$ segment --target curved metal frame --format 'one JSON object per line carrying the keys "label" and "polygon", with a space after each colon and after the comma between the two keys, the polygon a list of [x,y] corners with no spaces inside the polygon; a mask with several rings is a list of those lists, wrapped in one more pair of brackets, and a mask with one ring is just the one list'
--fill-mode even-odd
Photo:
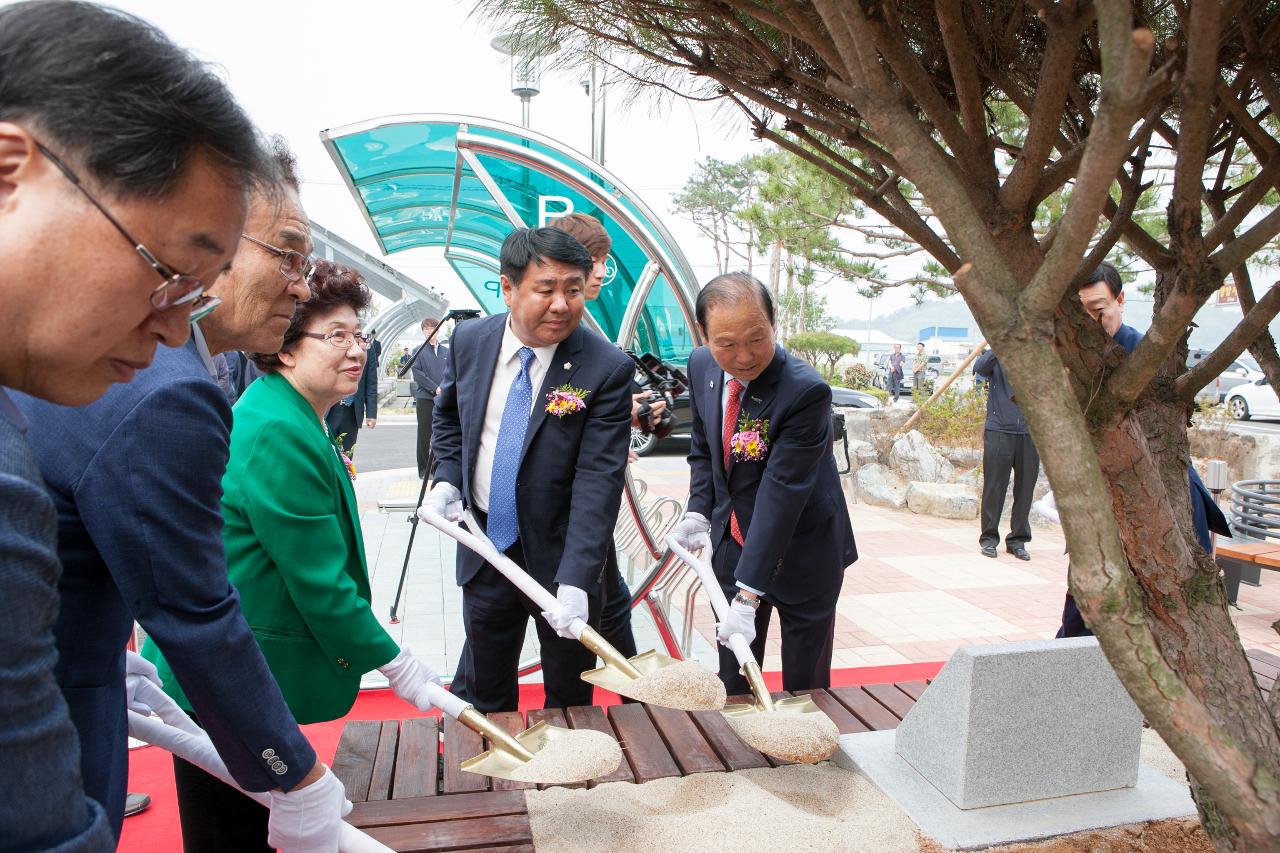
{"label": "curved metal frame", "polygon": [[1280,538],[1280,480],[1268,480],[1256,479],[1240,481],[1233,484],[1230,502],[1231,528],[1252,538]]}

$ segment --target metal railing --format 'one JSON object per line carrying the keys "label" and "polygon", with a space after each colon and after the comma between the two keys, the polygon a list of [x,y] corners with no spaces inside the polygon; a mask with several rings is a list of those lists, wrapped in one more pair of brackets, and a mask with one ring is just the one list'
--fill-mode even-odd
{"label": "metal railing", "polygon": [[1230,503],[1231,526],[1235,534],[1257,539],[1266,538],[1280,539],[1280,480],[1269,480],[1258,479],[1239,481],[1232,485]]}

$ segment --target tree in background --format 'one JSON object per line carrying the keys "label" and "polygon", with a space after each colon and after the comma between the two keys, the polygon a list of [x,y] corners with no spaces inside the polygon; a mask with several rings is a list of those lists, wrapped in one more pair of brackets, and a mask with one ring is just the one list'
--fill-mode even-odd
{"label": "tree in background", "polygon": [[672,199],[675,211],[688,217],[704,235],[711,239],[716,255],[718,272],[722,274],[741,267],[735,260],[745,262],[746,271],[752,272],[757,238],[751,224],[741,218],[738,212],[751,204],[755,196],[755,183],[744,161],[729,163],[709,156],[698,163],[693,174],[686,182],[684,189]]}
{"label": "tree in background", "polygon": [[[743,111],[755,134],[832,175],[866,208],[918,244],[950,275],[1008,374],[1058,498],[1071,561],[1070,586],[1110,662],[1143,713],[1185,763],[1205,830],[1219,851],[1280,849],[1280,690],[1270,706],[1260,695],[1226,606],[1218,569],[1193,538],[1188,499],[1186,425],[1194,393],[1248,346],[1274,387],[1280,383],[1280,355],[1265,327],[1280,309],[1280,286],[1256,296],[1246,264],[1280,233],[1280,209],[1264,205],[1280,178],[1280,145],[1273,132],[1280,99],[1280,11],[1271,0],[1168,2],[1164,0],[933,0],[768,0],[484,0],[516,27],[551,34],[568,53],[587,60],[605,47],[636,83],[727,103]],[[1151,328],[1133,354],[1124,353],[1081,308],[1074,288],[1121,242],[1156,274]],[[1184,367],[1189,324],[1229,276],[1239,294],[1243,317],[1235,331],[1193,370]],[[1158,194],[1166,212],[1158,229],[1136,213],[1151,184],[1147,166],[1164,160],[1173,180]],[[1057,193],[1062,212],[1046,224],[1040,207]],[[1240,155],[1253,163],[1249,170],[1230,167]]]}
{"label": "tree in background", "polygon": [[860,344],[849,337],[828,331],[806,331],[792,336],[788,343],[788,349],[815,367],[828,380],[835,376],[837,364],[845,355],[856,356],[860,350]]}

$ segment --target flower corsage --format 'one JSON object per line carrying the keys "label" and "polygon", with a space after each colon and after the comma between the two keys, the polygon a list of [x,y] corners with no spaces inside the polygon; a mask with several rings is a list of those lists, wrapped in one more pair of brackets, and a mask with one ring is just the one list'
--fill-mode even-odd
{"label": "flower corsage", "polygon": [[353,460],[342,448],[342,442],[345,437],[345,433],[338,435],[333,441],[335,449],[338,453],[339,457],[351,480],[354,484],[357,476],[357,470]]}
{"label": "flower corsage", "polygon": [[733,461],[746,462],[763,461],[769,453],[768,430],[768,420],[748,418],[744,413],[739,419],[736,432],[730,437],[730,449]]}
{"label": "flower corsage", "polygon": [[547,396],[548,401],[545,409],[548,414],[561,418],[567,415],[582,411],[586,408],[585,398],[589,395],[589,391],[566,384],[553,389]]}

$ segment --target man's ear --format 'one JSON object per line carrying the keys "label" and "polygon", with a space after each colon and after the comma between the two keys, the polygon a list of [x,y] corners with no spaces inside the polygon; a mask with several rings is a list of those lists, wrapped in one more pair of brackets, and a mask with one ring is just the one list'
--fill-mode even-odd
{"label": "man's ear", "polygon": [[505,273],[500,276],[500,282],[501,290],[505,304],[510,308],[511,302],[511,295],[518,285]]}
{"label": "man's ear", "polygon": [[34,138],[21,126],[8,122],[0,122],[0,212],[5,212],[12,206],[16,190],[25,177],[34,169],[38,169],[44,162],[43,158],[39,157]]}

